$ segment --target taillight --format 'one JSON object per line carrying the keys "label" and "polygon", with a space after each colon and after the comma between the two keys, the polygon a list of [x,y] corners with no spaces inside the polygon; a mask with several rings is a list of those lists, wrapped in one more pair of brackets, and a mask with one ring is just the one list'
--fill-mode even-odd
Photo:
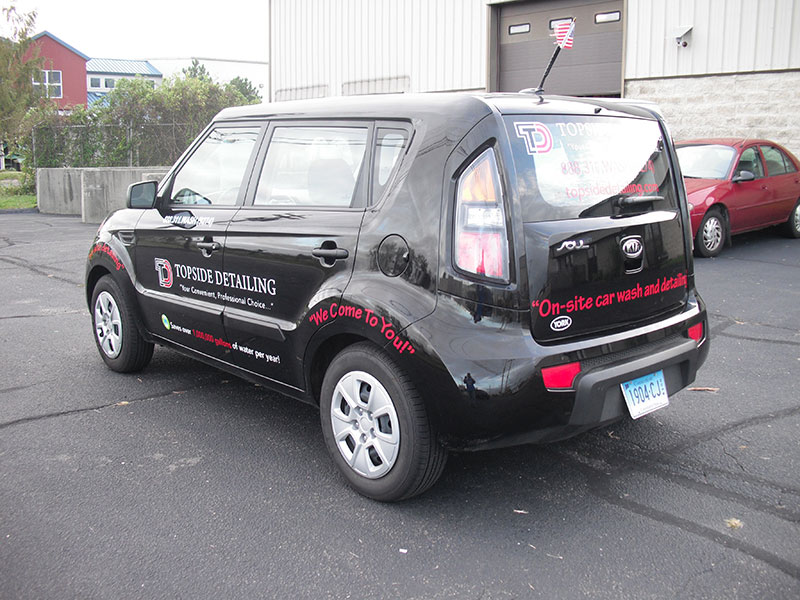
{"label": "taillight", "polygon": [[503,200],[498,169],[493,149],[486,149],[466,170],[459,179],[456,202],[456,213],[454,248],[456,266],[463,271],[480,276],[504,281],[508,281],[508,240]]}
{"label": "taillight", "polygon": [[690,327],[687,332],[689,337],[690,338],[698,342],[698,343],[702,341],[704,332],[703,322],[697,324]]}
{"label": "taillight", "polygon": [[580,361],[571,363],[544,368],[542,370],[543,381],[546,388],[550,390],[555,390],[559,389],[564,390],[572,388],[576,376],[580,373],[581,369]]}

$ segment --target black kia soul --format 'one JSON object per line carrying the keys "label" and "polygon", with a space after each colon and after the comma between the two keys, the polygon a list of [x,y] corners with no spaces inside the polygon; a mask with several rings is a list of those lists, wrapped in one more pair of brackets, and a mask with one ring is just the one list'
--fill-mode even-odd
{"label": "black kia soul", "polygon": [[219,114],[162,181],[131,185],[127,208],[112,214],[100,228],[87,260],[87,295],[100,355],[112,370],[139,371],[151,360],[154,344],[161,344],[320,407],[323,436],[334,462],[356,491],[384,502],[411,497],[431,487],[443,471],[448,450],[468,450],[559,440],[622,418],[636,418],[667,405],[668,398],[692,382],[709,349],[706,310],[694,283],[690,228],[681,176],[670,137],[657,112],[645,106],[616,101],[520,95],[435,94],[315,100],[228,109]]}

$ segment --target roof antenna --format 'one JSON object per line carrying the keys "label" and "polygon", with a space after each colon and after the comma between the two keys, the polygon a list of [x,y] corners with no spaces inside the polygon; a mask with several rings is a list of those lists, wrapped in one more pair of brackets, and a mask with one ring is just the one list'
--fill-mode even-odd
{"label": "roof antenna", "polygon": [[556,47],[552,56],[546,68],[538,88],[528,88],[521,90],[521,93],[533,93],[539,96],[539,103],[543,102],[544,84],[562,48],[570,49],[573,45],[575,24],[575,17],[558,23],[554,28],[554,34]]}

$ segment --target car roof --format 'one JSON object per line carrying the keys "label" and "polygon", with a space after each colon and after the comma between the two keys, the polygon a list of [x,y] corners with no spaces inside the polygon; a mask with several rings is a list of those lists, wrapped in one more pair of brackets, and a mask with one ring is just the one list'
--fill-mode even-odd
{"label": "car roof", "polygon": [[258,104],[224,109],[215,117],[214,121],[280,117],[305,118],[334,117],[338,118],[411,119],[434,118],[475,122],[494,111],[503,114],[565,114],[586,115],[601,114],[653,118],[657,111],[654,104],[643,102],[634,102],[615,99],[580,98],[556,96],[541,96],[531,93],[491,93],[449,92],[445,93],[392,94],[333,97]]}
{"label": "car roof", "polygon": [[754,138],[727,138],[722,137],[718,138],[701,138],[675,141],[675,146],[690,145],[722,145],[740,148],[746,145],[755,144],[759,144],[777,146],[782,148],[781,145],[769,140]]}

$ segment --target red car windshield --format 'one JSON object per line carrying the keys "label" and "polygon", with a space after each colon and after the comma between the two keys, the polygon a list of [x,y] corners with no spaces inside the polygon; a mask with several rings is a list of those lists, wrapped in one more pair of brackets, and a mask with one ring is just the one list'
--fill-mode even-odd
{"label": "red car windshield", "polygon": [[676,149],[683,177],[693,178],[716,179],[725,179],[730,170],[731,165],[736,155],[736,150],[730,146],[707,144],[703,145],[690,145],[677,147]]}

